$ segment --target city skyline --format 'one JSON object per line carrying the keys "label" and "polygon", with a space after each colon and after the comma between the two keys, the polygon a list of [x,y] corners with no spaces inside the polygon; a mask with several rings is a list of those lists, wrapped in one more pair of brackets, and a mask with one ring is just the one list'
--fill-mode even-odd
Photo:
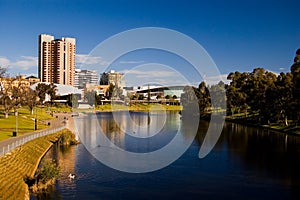
{"label": "city skyline", "polygon": [[[58,37],[74,37],[77,41],[76,68],[80,68],[83,61],[92,63],[96,66],[102,66],[107,64],[106,60],[98,57],[85,60],[88,54],[100,43],[106,39],[120,32],[135,28],[146,27],[161,27],[176,30],[194,39],[205,48],[217,65],[221,73],[225,75],[232,71],[251,71],[256,67],[262,67],[275,73],[289,71],[296,50],[300,45],[300,27],[297,23],[297,9],[300,5],[299,1],[242,1],[225,1],[217,0],[208,2],[196,1],[163,1],[158,3],[149,1],[115,1],[111,2],[97,1],[29,1],[10,1],[0,0],[0,18],[1,22],[0,39],[0,65],[8,68],[9,73],[13,75],[24,74],[37,76],[38,68],[38,53],[37,36],[44,33],[54,35]],[[145,64],[152,60],[151,55],[156,56],[156,52],[147,53],[134,55],[129,55],[117,60],[111,67],[121,66],[115,70],[123,72],[140,64]],[[177,68],[184,67],[184,63],[168,63],[172,67]],[[144,72],[135,70],[138,75]],[[167,56],[159,60],[167,60]],[[152,73],[144,73],[144,76]]]}

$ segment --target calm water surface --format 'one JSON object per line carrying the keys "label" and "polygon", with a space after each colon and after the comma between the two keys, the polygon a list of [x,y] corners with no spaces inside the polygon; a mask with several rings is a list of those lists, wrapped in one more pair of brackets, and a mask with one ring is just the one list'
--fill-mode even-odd
{"label": "calm water surface", "polygon": [[[55,159],[62,169],[62,173],[55,186],[48,194],[44,194],[38,197],[31,196],[31,199],[150,199],[158,198],[163,199],[300,199],[300,137],[289,136],[260,129],[229,123],[225,123],[222,134],[212,152],[202,159],[198,158],[199,150],[209,122],[200,121],[198,133],[194,141],[187,151],[176,161],[169,166],[155,172],[136,174],[121,172],[110,168],[97,161],[86,149],[82,144],[66,148],[57,147],[48,152],[45,159],[49,158]],[[105,131],[109,139],[122,148],[134,152],[147,152],[159,149],[171,141],[179,129],[183,140],[190,136],[189,122],[182,121],[178,112],[169,112],[164,122],[165,125],[159,133],[149,139],[136,138],[123,133],[115,123],[112,115],[108,113],[99,115],[99,122]],[[132,118],[137,124],[132,126],[137,130],[136,134],[150,134],[155,127],[139,130],[138,125],[149,124],[149,115],[142,113],[132,113]],[[161,123],[160,115],[151,115],[152,124]],[[68,177],[69,173],[76,173],[76,179],[71,181]],[[126,118],[123,118],[123,124],[128,126]],[[123,113],[119,113],[121,118]]]}

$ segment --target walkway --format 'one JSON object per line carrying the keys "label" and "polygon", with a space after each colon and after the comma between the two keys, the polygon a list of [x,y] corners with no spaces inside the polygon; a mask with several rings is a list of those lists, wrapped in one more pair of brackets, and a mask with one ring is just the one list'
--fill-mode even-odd
{"label": "walkway", "polygon": [[55,119],[46,121],[46,124],[50,123],[50,128],[41,130],[39,131],[28,133],[24,133],[24,134],[20,136],[14,137],[1,141],[0,142],[0,156],[9,152],[15,148],[33,139],[49,134],[56,132],[65,128],[68,120],[70,120],[72,114],[68,113],[55,113],[54,115]]}

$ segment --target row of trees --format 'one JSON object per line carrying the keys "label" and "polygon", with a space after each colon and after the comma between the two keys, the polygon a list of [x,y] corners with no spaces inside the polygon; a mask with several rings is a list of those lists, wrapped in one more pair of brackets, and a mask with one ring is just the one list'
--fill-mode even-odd
{"label": "row of trees", "polygon": [[6,74],[6,69],[0,66],[0,105],[2,106],[3,114],[6,119],[12,109],[17,116],[18,108],[21,106],[27,106],[30,110],[31,114],[33,114],[34,107],[38,105],[42,105],[44,103],[47,93],[51,99],[52,104],[56,97],[55,95],[56,93],[56,86],[53,84],[46,84],[42,83],[38,84],[35,90],[33,90],[28,86],[28,82],[24,81],[21,77],[8,77]]}
{"label": "row of trees", "polygon": [[[192,100],[198,101],[199,108],[201,115],[213,107],[224,109],[226,106],[228,114],[243,113],[255,113],[257,117],[255,119],[258,123],[275,122],[282,120],[288,125],[288,119],[299,123],[300,113],[300,49],[298,49],[290,72],[284,73],[283,72],[277,75],[262,68],[256,68],[251,72],[233,72],[228,75],[227,79],[231,81],[227,86],[222,82],[209,87],[205,85],[205,82],[201,82],[198,88],[194,87],[187,87],[182,97],[183,106],[187,107]],[[228,105],[223,105],[225,101]],[[210,101],[214,98],[214,102]]]}

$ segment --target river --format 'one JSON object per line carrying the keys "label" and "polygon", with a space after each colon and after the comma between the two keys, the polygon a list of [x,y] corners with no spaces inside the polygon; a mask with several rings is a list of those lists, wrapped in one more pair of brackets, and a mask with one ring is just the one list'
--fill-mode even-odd
{"label": "river", "polygon": [[[31,194],[31,199],[151,199],[246,199],[300,199],[300,137],[294,136],[287,136],[283,134],[257,128],[226,122],[219,140],[213,149],[206,157],[199,159],[198,154],[209,123],[205,121],[200,121],[197,135],[185,153],[174,162],[168,166],[152,172],[144,173],[127,173],[110,168],[100,162],[90,154],[83,144],[69,147],[54,147],[47,154],[44,159],[54,159],[61,168],[61,175],[56,184],[49,192],[36,197]],[[156,127],[148,127],[144,129],[135,129],[137,134],[142,134],[140,138],[128,136],[117,125],[111,113],[102,114],[98,115],[98,120],[108,138],[118,146],[131,152],[144,153],[158,150],[171,141],[175,134],[180,134],[182,142],[190,137],[189,132],[189,125],[185,125],[178,112],[168,112],[163,121],[159,114],[150,116],[153,123],[149,123],[149,115],[142,113],[135,113],[131,114],[132,119],[139,125],[144,124]],[[120,111],[121,126],[128,125],[128,121]],[[162,124],[164,125],[158,134],[152,137],[151,132]],[[75,180],[67,177],[71,172],[76,175]],[[150,138],[143,138],[143,134],[150,134]],[[141,126],[132,125],[131,128],[137,128]],[[85,137],[89,135],[87,128]]]}

